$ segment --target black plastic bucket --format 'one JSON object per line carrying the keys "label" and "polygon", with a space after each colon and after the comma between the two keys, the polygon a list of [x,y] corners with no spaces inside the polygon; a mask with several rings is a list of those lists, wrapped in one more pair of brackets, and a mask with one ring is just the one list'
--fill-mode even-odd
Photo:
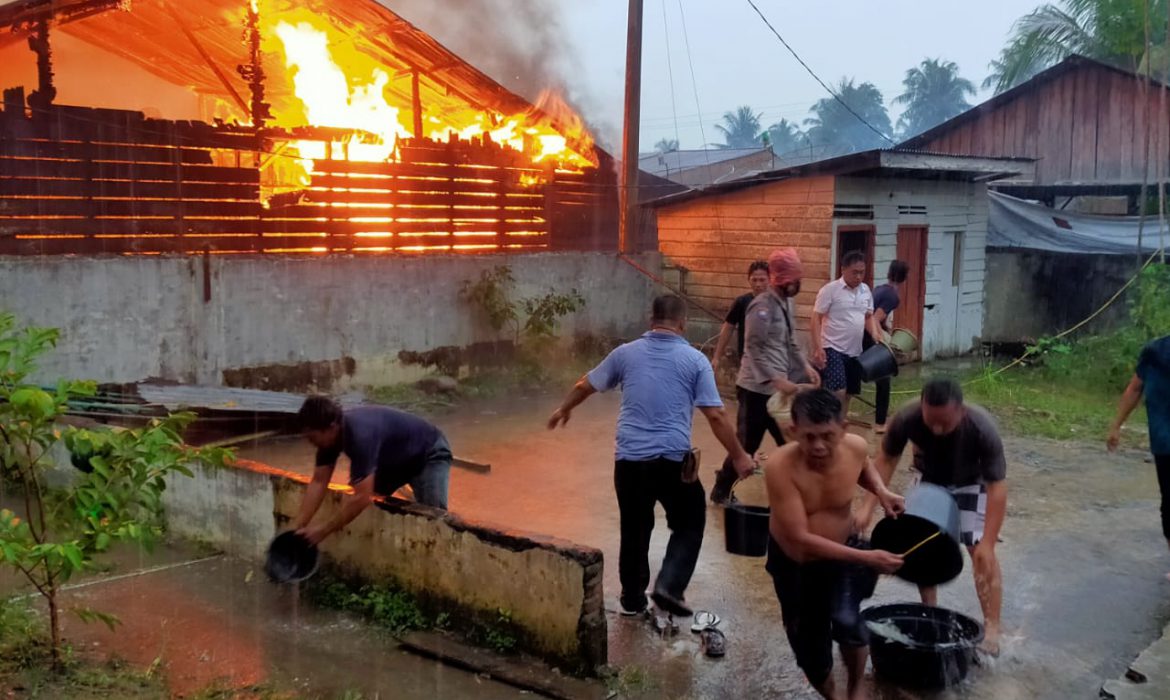
{"label": "black plastic bucket", "polygon": [[746,505],[734,501],[734,484],[731,491],[732,497],[724,509],[725,548],[730,554],[755,557],[765,556],[768,548],[770,511],[769,507]]}
{"label": "black plastic bucket", "polygon": [[947,609],[916,604],[895,604],[867,608],[860,613],[869,631],[871,656],[876,675],[899,686],[922,689],[940,689],[963,681],[974,662],[977,646],[983,639],[984,632],[981,624],[972,618]]}
{"label": "black plastic bucket", "polygon": [[886,517],[875,526],[870,543],[875,548],[906,556],[904,564],[894,575],[921,586],[932,586],[947,582],[958,576],[964,567],[960,543],[960,519],[958,506],[949,491],[935,484],[922,483],[906,494],[906,511],[896,519]]}
{"label": "black plastic bucket", "polygon": [[271,580],[278,583],[296,583],[311,577],[317,570],[319,558],[318,548],[301,535],[294,531],[287,531],[276,536],[269,546],[266,559],[265,570]]}
{"label": "black plastic bucket", "polygon": [[889,346],[883,343],[877,343],[865,350],[855,360],[859,366],[862,379],[866,382],[872,382],[898,375],[898,365],[894,353]]}

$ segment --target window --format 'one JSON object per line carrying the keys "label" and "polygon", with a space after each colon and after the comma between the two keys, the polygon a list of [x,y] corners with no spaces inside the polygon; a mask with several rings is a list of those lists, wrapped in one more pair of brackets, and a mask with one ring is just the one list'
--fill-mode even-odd
{"label": "window", "polygon": [[952,286],[956,287],[960,286],[962,279],[963,257],[963,232],[955,232],[950,234],[953,240],[952,275]]}

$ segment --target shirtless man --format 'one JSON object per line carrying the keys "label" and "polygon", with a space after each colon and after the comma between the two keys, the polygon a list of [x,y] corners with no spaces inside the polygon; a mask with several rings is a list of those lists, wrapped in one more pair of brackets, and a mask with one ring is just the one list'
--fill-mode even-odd
{"label": "shirtless man", "polygon": [[[798,664],[816,690],[828,700],[862,700],[870,696],[862,681],[868,653],[868,631],[859,612],[861,600],[872,595],[878,573],[893,573],[903,565],[902,557],[885,551],[872,549],[852,535],[852,506],[857,484],[872,492],[890,515],[896,516],[904,510],[904,499],[889,491],[868,457],[865,439],[845,432],[840,400],[829,390],[818,389],[801,392],[794,399],[791,410],[796,441],[773,452],[764,469],[771,514],[767,570],[771,574],[781,606],[786,632]],[[832,639],[837,641],[847,669],[847,694],[840,693],[832,677]]]}

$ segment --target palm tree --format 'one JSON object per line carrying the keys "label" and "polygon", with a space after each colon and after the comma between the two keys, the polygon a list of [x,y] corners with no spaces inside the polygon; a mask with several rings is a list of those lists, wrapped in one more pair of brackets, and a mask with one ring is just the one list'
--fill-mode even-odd
{"label": "palm tree", "polygon": [[775,154],[780,155],[793,152],[806,147],[805,142],[806,138],[797,125],[782,118],[780,121],[769,126],[765,134],[768,138]]}
{"label": "palm tree", "polygon": [[907,71],[904,81],[905,92],[894,99],[894,103],[906,106],[898,121],[898,129],[903,137],[914,136],[972,107],[965,97],[976,94],[975,84],[959,76],[959,67],[953,62],[936,59],[925,59],[916,67]]}
{"label": "palm tree", "polygon": [[[813,145],[826,146],[832,155],[866,150],[889,144],[887,137],[892,131],[890,120],[881,93],[873,84],[866,82],[856,86],[852,78],[842,78],[834,90],[841,102],[831,97],[819,100],[810,110],[814,115],[805,120],[808,138]],[[845,108],[841,101],[850,108]]]}
{"label": "palm tree", "polygon": [[723,134],[725,143],[716,145],[720,148],[748,148],[760,146],[761,119],[762,113],[756,113],[748,106],[741,106],[734,112],[726,112],[723,116],[723,124],[717,124],[715,128]]}
{"label": "palm tree", "polygon": [[[1160,64],[1150,58],[1156,55],[1164,56],[1167,39],[1167,0],[1058,0],[1058,3],[1046,3],[1014,23],[1012,36],[997,58],[989,65],[991,72],[982,86],[995,88],[997,94],[1021,83],[1072,54],[1079,54],[1136,71]],[[1151,56],[1146,55],[1146,35],[1148,30]]]}
{"label": "palm tree", "polygon": [[674,152],[679,150],[679,141],[674,139],[661,139],[654,146],[655,151],[661,154]]}

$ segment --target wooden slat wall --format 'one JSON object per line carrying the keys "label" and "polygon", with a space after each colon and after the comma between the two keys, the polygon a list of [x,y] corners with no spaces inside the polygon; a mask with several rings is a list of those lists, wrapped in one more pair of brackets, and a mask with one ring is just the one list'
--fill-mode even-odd
{"label": "wooden slat wall", "polygon": [[612,247],[616,233],[616,186],[608,169],[571,174],[522,161],[519,156],[491,144],[418,142],[402,149],[402,163],[373,163],[323,159],[316,162],[310,186],[295,196],[278,196],[262,204],[259,169],[252,165],[254,136],[220,132],[205,124],[144,120],[140,113],[60,107],[52,118],[28,119],[20,109],[0,110],[0,254],[60,254],[210,252],[490,252],[549,248],[551,222],[556,222],[560,249]]}
{"label": "wooden slat wall", "polygon": [[826,176],[786,180],[722,194],[716,194],[660,208],[658,212],[659,248],[672,262],[687,268],[687,292],[698,301],[715,310],[726,311],[734,299],[747,291],[747,269],[753,260],[766,259],[775,248],[796,247],[806,268],[802,291],[796,301],[799,329],[807,330],[816,291],[829,280],[828,274],[834,198],[834,177]]}
{"label": "wooden slat wall", "polygon": [[1163,176],[1170,171],[1170,119],[1159,119],[1159,90],[1151,85],[1143,94],[1139,79],[1095,65],[1081,65],[992,109],[983,110],[978,117],[943,132],[916,148],[931,152],[998,157],[1024,156],[1038,159],[1034,185],[1066,183],[1123,184],[1141,183],[1143,176],[1146,114],[1142,104],[1147,104],[1151,122],[1148,175],[1150,182],[1156,181],[1161,158]]}

